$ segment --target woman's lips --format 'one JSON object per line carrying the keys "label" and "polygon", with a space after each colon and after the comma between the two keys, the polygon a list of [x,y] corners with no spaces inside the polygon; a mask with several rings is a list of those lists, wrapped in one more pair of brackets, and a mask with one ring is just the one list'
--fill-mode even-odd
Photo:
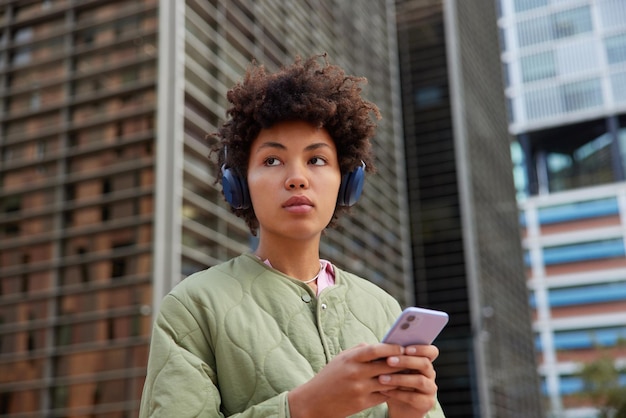
{"label": "woman's lips", "polygon": [[294,196],[289,199],[283,203],[282,207],[288,211],[294,213],[303,213],[308,212],[312,209],[314,205],[313,205],[312,201],[305,196]]}

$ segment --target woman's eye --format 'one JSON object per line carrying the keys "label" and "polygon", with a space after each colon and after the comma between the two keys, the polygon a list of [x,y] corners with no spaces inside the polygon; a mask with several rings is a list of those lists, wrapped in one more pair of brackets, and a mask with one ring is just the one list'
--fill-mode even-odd
{"label": "woman's eye", "polygon": [[272,157],[268,157],[265,161],[265,164],[268,166],[276,166],[280,164],[280,160],[279,160],[276,158]]}
{"label": "woman's eye", "polygon": [[326,162],[323,158],[319,157],[314,157],[310,159],[310,163],[314,165],[319,165],[319,166],[327,164],[326,163]]}

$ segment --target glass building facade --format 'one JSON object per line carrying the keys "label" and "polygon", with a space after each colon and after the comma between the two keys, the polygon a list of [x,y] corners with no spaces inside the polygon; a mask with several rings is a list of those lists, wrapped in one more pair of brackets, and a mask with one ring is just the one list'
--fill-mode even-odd
{"label": "glass building facade", "polygon": [[554,417],[596,417],[596,407],[579,395],[585,390],[579,373],[582,365],[602,355],[612,356],[618,369],[626,360],[626,351],[621,343],[626,336],[625,252],[624,248],[626,209],[624,192],[626,140],[626,3],[620,0],[500,0],[499,24],[502,42],[502,60],[506,74],[505,92],[509,103],[510,130],[515,136],[512,150],[527,272],[530,304],[534,312],[535,345],[548,409]]}
{"label": "glass building facade", "polygon": [[405,304],[413,303],[401,132],[393,3],[369,0],[356,10],[351,3],[337,0],[280,2],[241,0],[134,1],[8,0],[0,2],[0,414],[4,417],[136,417],[144,378],[152,316],[164,294],[188,274],[249,250],[254,244],[243,222],[232,215],[214,181],[214,167],[205,138],[225,118],[225,92],[241,77],[252,58],[272,69],[296,57],[327,51],[331,61],[369,79],[365,95],[380,106],[383,116],[374,146],[380,173],[369,177],[359,206],[323,239],[322,256],[382,286]]}
{"label": "glass building facade", "polygon": [[536,367],[519,229],[517,205],[514,192],[498,39],[495,4],[490,0],[459,0],[441,1],[397,0],[397,7],[405,140],[410,208],[410,221],[417,304],[447,311],[450,315],[450,322],[436,341],[441,353],[436,362],[439,397],[448,418],[542,417],[539,376]]}

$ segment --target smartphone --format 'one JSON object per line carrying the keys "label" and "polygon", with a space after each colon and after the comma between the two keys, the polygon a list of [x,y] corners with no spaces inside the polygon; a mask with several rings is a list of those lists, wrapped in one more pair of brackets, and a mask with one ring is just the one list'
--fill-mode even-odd
{"label": "smartphone", "polygon": [[385,343],[396,344],[404,346],[413,345],[428,345],[432,343],[447,323],[449,318],[447,313],[440,311],[416,307],[407,307],[400,315],[382,340]]}

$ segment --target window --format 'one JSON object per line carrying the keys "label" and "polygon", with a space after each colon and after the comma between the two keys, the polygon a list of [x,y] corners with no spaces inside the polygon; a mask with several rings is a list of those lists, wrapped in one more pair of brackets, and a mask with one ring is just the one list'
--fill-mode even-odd
{"label": "window", "polygon": [[6,223],[2,228],[2,233],[7,237],[14,237],[19,235],[21,231],[21,228],[19,223],[15,222],[11,223]]}
{"label": "window", "polygon": [[105,204],[103,205],[101,205],[100,210],[101,217],[101,221],[107,221],[111,220],[111,213],[110,206]]}
{"label": "window", "polygon": [[575,74],[580,74],[586,72],[599,71],[601,66],[603,65],[596,40],[589,37],[584,37],[566,43],[555,48],[556,73],[560,76]]}
{"label": "window", "polygon": [[525,108],[527,117],[531,120],[549,117],[563,112],[563,105],[559,87],[550,86],[550,87],[527,92],[525,96]]}
{"label": "window", "polygon": [[17,48],[14,53],[12,59],[13,66],[14,65],[20,65],[29,63],[31,59],[31,48],[29,47],[23,47],[21,48]]}
{"label": "window", "polygon": [[34,91],[36,92],[31,93],[30,102],[30,110],[39,110],[39,109],[41,105],[41,95],[39,91]]}
{"label": "window", "polygon": [[125,276],[127,267],[125,258],[118,258],[111,260],[111,277],[114,278],[119,278]]}
{"label": "window", "polygon": [[[546,192],[550,193],[610,183],[620,179],[621,173],[615,170],[620,162],[619,157],[615,152],[617,146],[611,133],[606,132],[607,124],[606,119],[596,119],[591,121],[583,122],[527,134],[520,137],[528,148],[527,155],[528,179],[529,193],[533,195]],[[556,210],[555,214],[545,215],[546,220],[550,217],[554,218],[552,222],[564,222],[557,217],[563,215],[564,211]],[[608,204],[600,208],[586,207],[590,215],[593,211],[606,210],[612,210]],[[626,144],[626,133],[617,136],[624,135],[624,139],[619,139]],[[572,217],[571,209],[566,215]],[[626,152],[622,157],[626,159]]]}
{"label": "window", "polygon": [[517,26],[519,43],[521,47],[528,46],[553,39],[549,16],[542,16],[542,17],[534,18],[519,22]]}
{"label": "window", "polygon": [[592,24],[589,5],[588,6],[578,8],[557,13],[553,15],[552,22],[554,33],[554,37],[558,39],[567,37],[586,32],[590,32],[592,29]]}
{"label": "window", "polygon": [[604,0],[597,3],[601,18],[602,29],[623,28],[626,21],[626,2],[623,0]]}
{"label": "window", "polygon": [[554,335],[554,342],[556,350],[563,349],[577,349],[592,348],[599,345],[606,347],[615,346],[620,339],[626,338],[626,327],[614,327],[610,328],[589,329],[568,331],[557,331]]}
{"label": "window", "polygon": [[554,289],[549,292],[549,297],[550,305],[554,307],[608,302],[626,300],[626,280],[625,282],[607,283],[596,285],[581,286],[572,288]]}
{"label": "window", "polygon": [[513,165],[513,175],[514,183],[518,200],[522,200],[527,197],[527,182],[526,165],[522,148],[518,141],[511,144],[511,154]]}
{"label": "window", "polygon": [[33,28],[31,27],[25,27],[18,29],[14,32],[13,37],[13,41],[16,43],[28,42],[28,41],[32,40],[33,36]]}
{"label": "window", "polygon": [[626,103],[626,71],[621,73],[611,74],[611,85],[613,96],[613,100],[618,103]]}
{"label": "window", "polygon": [[106,178],[102,180],[102,194],[107,194],[111,193],[112,189],[112,183],[110,178]]}
{"label": "window", "polygon": [[612,163],[611,136],[606,133],[597,137],[578,144],[575,148],[556,150],[548,153],[546,158],[549,180],[549,190],[553,192],[612,182],[615,176],[613,172]]}
{"label": "window", "polygon": [[607,56],[609,64],[614,64],[624,62],[626,62],[626,34],[623,34],[615,36],[609,37],[605,39],[605,44]]}
{"label": "window", "polygon": [[554,55],[554,51],[550,51],[531,55],[521,58],[521,69],[524,83],[557,76]]}
{"label": "window", "polygon": [[574,111],[593,107],[602,105],[602,93],[600,79],[592,79],[563,85],[561,90],[564,104],[566,111]]}
{"label": "window", "polygon": [[539,209],[539,220],[541,225],[572,221],[574,220],[587,219],[614,215],[618,215],[619,211],[617,199],[613,197],[611,198],[585,201],[555,206],[546,207]]}
{"label": "window", "polygon": [[444,103],[445,91],[441,86],[426,86],[417,89],[414,96],[415,104],[417,108],[426,108],[440,105]]}
{"label": "window", "polygon": [[[589,285],[551,289],[548,294],[548,298],[550,307],[561,307],[610,302],[626,300],[626,280],[618,282],[613,282]],[[536,308],[536,298],[534,294],[530,298],[530,303],[531,307]]]}
{"label": "window", "polygon": [[624,246],[624,242],[622,238],[591,242],[581,243],[577,244],[549,247],[544,248],[543,253],[543,257],[545,265],[551,265],[585,261],[620,257],[624,257],[625,253]]}
{"label": "window", "polygon": [[[79,266],[79,271],[80,279],[82,283],[88,283],[90,279],[89,268],[87,262],[83,261]],[[79,247],[76,254],[80,255],[81,260],[85,260],[86,254],[87,254],[87,250],[83,247]]]}
{"label": "window", "polygon": [[5,213],[10,213],[19,212],[21,209],[21,197],[19,196],[7,196],[2,203],[2,208]]}
{"label": "window", "polygon": [[584,389],[584,383],[581,377],[574,376],[564,376],[560,378],[559,387],[559,393],[562,395],[569,395],[582,392]]}
{"label": "window", "polygon": [[67,386],[55,386],[50,388],[51,396],[51,408],[60,409],[65,408],[68,404],[69,394],[69,390]]}
{"label": "window", "polygon": [[520,12],[540,7],[547,5],[547,0],[514,0],[515,11]]}
{"label": "window", "polygon": [[527,46],[556,39],[560,39],[592,31],[592,23],[589,5],[577,8],[556,13],[546,16],[530,18],[520,22],[517,26],[519,42],[521,47]]}
{"label": "window", "polygon": [[[11,405],[12,400],[14,397],[15,392],[14,392],[6,391],[8,392],[4,392],[0,393],[0,415],[5,416],[9,414],[9,405]],[[0,346],[1,348],[1,344],[0,342]],[[10,390],[12,389],[7,389]]]}
{"label": "window", "polygon": [[[133,264],[130,257],[127,255],[117,255],[111,258],[111,277],[115,279],[121,278],[129,274],[133,274],[134,272]],[[120,252],[124,252],[134,246],[134,244],[130,242],[123,243],[114,245],[112,249],[114,254]]]}
{"label": "window", "polygon": [[[502,72],[504,85],[505,87],[509,87],[511,86],[510,75],[510,64],[505,62],[502,65]],[[513,119],[509,119],[510,122]],[[506,98],[509,100],[511,99]]]}

